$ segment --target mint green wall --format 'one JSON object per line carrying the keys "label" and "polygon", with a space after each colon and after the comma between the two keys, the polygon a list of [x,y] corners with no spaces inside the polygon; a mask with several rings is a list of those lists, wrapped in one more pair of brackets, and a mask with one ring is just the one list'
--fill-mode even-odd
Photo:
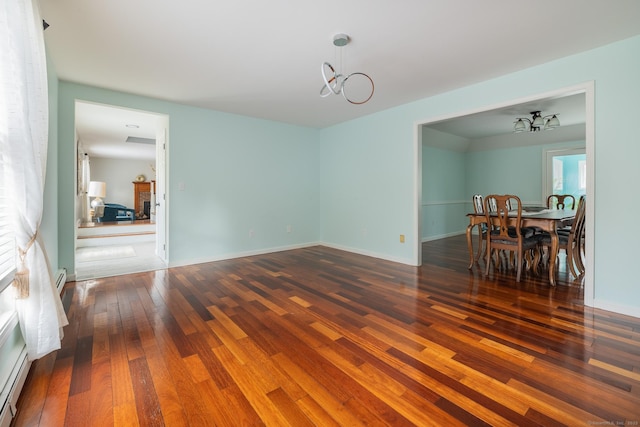
{"label": "mint green wall", "polygon": [[552,144],[463,152],[432,147],[428,144],[443,146],[449,141],[455,144],[460,138],[424,127],[423,134],[422,161],[422,240],[426,241],[463,233],[468,225],[466,213],[474,211],[471,202],[473,194],[517,194],[524,204],[537,205],[544,204],[547,196],[542,194],[542,168],[544,151],[565,148],[585,148],[585,141],[571,141]]}
{"label": "mint green wall", "polygon": [[[606,215],[609,207],[626,198],[627,190],[619,182],[640,182],[640,170],[634,163],[640,156],[636,125],[637,101],[640,97],[640,36],[617,43],[411,103],[321,130],[320,199],[321,236],[323,240],[364,253],[382,254],[385,258],[402,260],[411,263],[417,260],[417,229],[415,196],[421,182],[414,177],[416,150],[416,125],[440,117],[487,107],[566,88],[595,80],[595,266],[595,305],[630,313],[640,311],[640,287],[633,267],[637,236],[610,232]],[[640,199],[633,198],[628,209],[618,214],[616,224],[638,234],[633,218],[640,205]],[[397,233],[407,233],[407,244],[397,244]],[[365,222],[368,226],[368,235],[365,239],[359,231]]]}
{"label": "mint green wall", "polygon": [[[422,149],[422,240],[432,240],[457,234],[467,226],[466,214],[470,206],[469,202],[470,198],[466,198],[465,180],[466,174],[465,153],[437,148],[423,144]],[[430,139],[424,134],[429,134],[433,137],[436,132],[430,129],[423,129],[423,140]]]}
{"label": "mint green wall", "polygon": [[516,148],[471,152],[467,153],[467,173],[468,197],[470,201],[473,194],[514,194],[521,198],[523,203],[539,204],[541,199],[542,183],[542,148],[538,146],[527,146]]}
{"label": "mint green wall", "polygon": [[[311,129],[207,110],[60,81],[59,106],[60,131],[59,148],[60,178],[60,263],[73,271],[74,223],[73,213],[75,164],[74,143],[74,100],[95,102],[165,114],[170,116],[168,162],[169,234],[169,265],[193,263],[279,249],[318,242],[318,131]],[[292,225],[292,233],[287,233],[287,225]]]}
{"label": "mint green wall", "polygon": [[[417,236],[413,227],[415,215],[409,203],[415,196],[415,190],[413,166],[415,157],[411,143],[415,129],[399,117],[393,115],[393,111],[373,115],[321,130],[320,159],[320,235],[323,242],[332,246],[374,256],[410,263]],[[406,236],[405,243],[401,243],[399,237],[402,233]]]}
{"label": "mint green wall", "polygon": [[470,200],[473,194],[514,194],[519,196],[524,204],[545,204],[547,194],[543,194],[543,182],[542,171],[544,150],[556,150],[566,148],[585,148],[585,141],[568,141],[555,144],[550,144],[481,151],[468,152],[466,156],[466,185],[467,193],[466,197]]}

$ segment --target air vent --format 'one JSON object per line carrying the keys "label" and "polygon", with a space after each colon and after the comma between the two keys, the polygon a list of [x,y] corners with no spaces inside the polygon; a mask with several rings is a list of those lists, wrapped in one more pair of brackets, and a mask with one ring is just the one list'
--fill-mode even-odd
{"label": "air vent", "polygon": [[155,145],[156,141],[154,138],[149,138],[137,137],[129,136],[126,140],[126,142],[133,143],[148,144]]}

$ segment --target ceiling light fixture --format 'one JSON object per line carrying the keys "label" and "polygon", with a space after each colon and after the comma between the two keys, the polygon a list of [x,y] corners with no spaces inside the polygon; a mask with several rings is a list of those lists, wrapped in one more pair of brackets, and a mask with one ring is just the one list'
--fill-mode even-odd
{"label": "ceiling light fixture", "polygon": [[[330,63],[324,62],[321,67],[321,72],[324,84],[320,92],[320,97],[326,97],[332,93],[336,95],[342,94],[347,101],[353,104],[363,104],[370,100],[374,92],[374,84],[372,79],[367,74],[360,72],[353,72],[345,76],[346,72],[342,70],[337,71]],[[343,34],[336,34],[333,39],[334,46],[341,48],[347,45],[350,41],[349,35]],[[347,82],[351,82],[349,86],[351,89],[347,92],[346,85]],[[340,63],[342,69],[342,61],[342,55]]]}
{"label": "ceiling light fixture", "polygon": [[552,130],[560,126],[559,120],[557,117],[557,113],[545,116],[541,116],[541,111],[531,111],[532,118],[517,118],[515,122],[514,131],[516,133],[527,131],[534,132],[542,130]]}

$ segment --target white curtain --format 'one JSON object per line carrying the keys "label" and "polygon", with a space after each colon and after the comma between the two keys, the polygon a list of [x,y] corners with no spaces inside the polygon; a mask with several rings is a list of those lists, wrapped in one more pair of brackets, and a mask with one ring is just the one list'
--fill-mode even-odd
{"label": "white curtain", "polygon": [[1,0],[0,12],[0,149],[7,154],[9,166],[9,197],[14,209],[16,243],[25,261],[17,259],[18,275],[28,278],[28,296],[16,300],[16,306],[24,339],[26,343],[29,359],[34,360],[60,348],[63,327],[68,323],[52,277],[49,263],[39,229],[43,212],[43,197],[46,167],[48,134],[48,99],[46,62],[42,21],[38,9],[37,0]]}

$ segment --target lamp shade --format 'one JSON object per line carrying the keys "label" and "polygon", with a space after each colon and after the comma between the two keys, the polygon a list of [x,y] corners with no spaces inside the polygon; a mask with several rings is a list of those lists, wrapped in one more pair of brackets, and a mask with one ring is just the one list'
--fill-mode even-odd
{"label": "lamp shade", "polygon": [[556,115],[553,115],[546,123],[545,125],[545,129],[553,129],[560,126],[560,124],[559,120]]}
{"label": "lamp shade", "polygon": [[88,189],[88,196],[101,198],[106,196],[106,183],[104,182],[94,181],[90,181]]}
{"label": "lamp shade", "polygon": [[534,115],[534,117],[533,121],[531,125],[533,127],[542,127],[544,124],[543,118],[538,115]]}
{"label": "lamp shade", "polygon": [[517,133],[525,131],[527,127],[526,125],[522,119],[518,119],[515,123],[514,129],[514,133],[515,131]]}

